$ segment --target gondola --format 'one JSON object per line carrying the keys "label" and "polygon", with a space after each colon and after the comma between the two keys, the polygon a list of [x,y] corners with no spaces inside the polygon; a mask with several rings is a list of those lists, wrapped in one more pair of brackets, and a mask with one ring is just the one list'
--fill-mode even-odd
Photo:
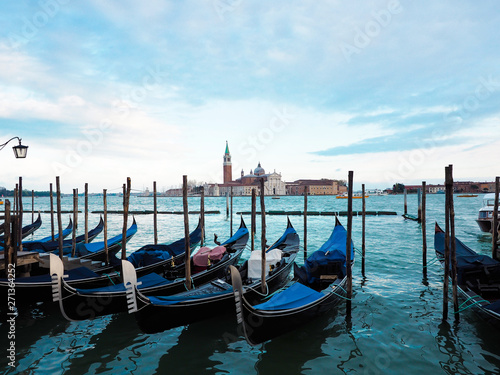
{"label": "gondola", "polygon": [[[40,214],[38,214],[38,218],[32,223],[27,225],[22,228],[22,237],[23,239],[33,233],[38,229],[39,229],[42,224],[42,220]],[[4,234],[3,236],[4,230],[4,224],[1,225],[2,231],[0,237],[0,242],[3,244],[5,241]]]}
{"label": "gondola", "polygon": [[[25,238],[34,232],[38,229],[39,229],[42,224],[40,213],[39,213],[37,219],[32,223],[27,225],[22,228],[22,236],[23,240]],[[5,240],[3,233],[4,233],[4,223],[2,223],[1,228],[0,238],[0,242],[3,243]]]}
{"label": "gondola", "polygon": [[[69,223],[65,229],[63,229],[62,234],[63,239],[67,238],[72,232],[73,228],[73,225],[71,217],[70,218]],[[52,241],[52,235],[43,238],[32,241],[29,241],[23,242],[23,246],[25,243],[36,242],[41,242],[43,243]],[[59,239],[59,234],[57,231],[54,235],[54,241]]]}
{"label": "gondola", "polygon": [[[476,311],[479,315],[495,327],[500,328],[500,262],[486,255],[480,255],[456,238],[455,238],[457,269],[457,288],[463,302],[460,307],[462,311],[466,309],[471,308]],[[434,245],[437,258],[444,268],[445,257],[444,253],[445,249],[445,233],[436,222],[435,227]]]}
{"label": "gondola", "polygon": [[[33,223],[27,225],[22,228],[22,236],[23,240],[25,238],[36,231],[38,229],[39,229],[42,223],[41,217],[39,212],[38,217]],[[3,242],[3,237],[2,240]]]}
{"label": "gondola", "polygon": [[[67,283],[65,279],[61,279],[60,304],[61,312],[66,319],[74,321],[84,320],[110,314],[128,311],[126,286],[129,281],[123,272],[123,282],[106,287],[87,289]],[[242,218],[240,228],[233,236],[222,244],[227,250],[222,259],[213,262],[202,269],[194,267],[193,258],[190,259],[193,272],[191,277],[193,286],[197,287],[217,278],[224,276],[228,265],[237,263],[247,243],[249,234],[245,224]],[[161,274],[151,273],[138,278],[134,270],[132,277],[136,280],[139,290],[146,295],[170,295],[179,293],[186,290],[185,269],[185,264],[174,264]]]}
{"label": "gondola", "polygon": [[[85,243],[78,243],[75,248],[75,257],[77,258],[105,262],[106,260],[104,240],[99,242]],[[123,234],[121,233],[107,240],[108,254],[112,255],[118,252],[122,247]],[[126,240],[127,242],[137,233],[137,225],[134,217],[132,224],[126,232]],[[67,247],[63,247],[63,255],[71,255],[72,251],[72,246]],[[59,250],[58,248],[51,253],[59,256]]]}
{"label": "gondola", "polygon": [[[46,243],[52,240],[52,236],[48,236],[41,239],[36,240],[32,241],[22,241],[23,249],[24,250],[25,250],[25,246],[29,247],[33,243]],[[71,217],[68,225],[63,231],[63,238],[65,238],[72,233],[73,228],[73,224],[71,219]],[[4,240],[4,236],[0,236],[0,248],[4,248],[5,247]],[[59,236],[57,232],[53,238],[58,239]],[[39,215],[39,219],[36,221],[40,220],[40,224],[41,226],[41,222],[40,213]],[[34,224],[36,224],[35,223],[28,225],[30,226]],[[23,236],[24,239],[27,236]],[[33,231],[30,232],[33,233]],[[32,250],[27,250],[30,251]]]}
{"label": "gondola", "polygon": [[[251,345],[256,345],[288,332],[322,314],[341,302],[345,298],[346,292],[344,287],[347,281],[346,272],[346,231],[336,217],[336,224],[329,238],[320,249],[312,253],[307,259],[302,267],[294,266],[294,279],[283,289],[274,295],[267,301],[253,306],[245,296],[240,274],[236,268],[230,267],[236,307],[238,323],[242,324],[246,340]],[[351,241],[351,259],[354,259],[353,245]]]}
{"label": "gondola", "polygon": [[[59,249],[59,240],[51,241],[44,241],[45,239],[40,240],[26,242],[23,242],[23,251],[34,251],[42,253],[51,252]],[[99,223],[98,223],[96,227],[87,232],[88,242],[92,242],[102,231],[104,227],[104,222],[101,216]],[[63,243],[64,254],[70,253],[72,245],[72,239],[70,240],[64,240]],[[75,238],[75,244],[83,243],[85,240],[85,234],[81,234]],[[46,238],[51,239],[51,236]]]}
{"label": "gondola", "polygon": [[[49,301],[52,301],[52,287],[50,274],[25,277],[16,277],[15,281],[16,291],[16,306],[22,304]],[[67,271],[68,278],[66,281],[72,285],[86,287],[105,286],[117,281],[119,276],[118,272],[112,271],[108,274],[99,274],[85,267],[81,267]],[[3,277],[0,281],[0,299],[4,295],[7,301],[7,292],[9,288],[9,280]],[[117,252],[121,247],[122,234],[109,240],[110,248]],[[127,241],[137,232],[137,225],[135,221],[127,231],[126,236]],[[102,243],[84,244],[88,246],[97,245],[97,249],[101,249]],[[58,258],[53,252],[49,254]]]}
{"label": "gondola", "polygon": [[[171,268],[172,263],[178,266],[184,264],[185,246],[185,239],[184,237],[170,244],[148,244],[133,252],[127,259],[134,267],[138,277],[155,272],[163,272],[167,269]],[[195,249],[201,241],[202,233],[202,222],[200,217],[197,227],[190,233],[189,240],[191,251]],[[121,267],[121,261],[117,258],[115,253],[110,256],[110,265],[116,267]]]}
{"label": "gondola", "polygon": [[[129,288],[129,298],[132,302],[129,306],[129,312],[134,313],[139,327],[144,333],[154,333],[228,313],[234,308],[232,285],[230,283],[230,278],[225,277],[210,282],[195,289],[171,296],[156,295],[152,296],[145,296],[140,290]],[[271,246],[266,251],[267,255],[266,261],[272,269],[266,277],[266,293],[261,292],[261,250],[255,250],[250,258],[238,270],[243,275],[245,285],[244,294],[246,299],[255,303],[285,285],[294,263],[299,247],[299,236],[288,219],[288,225],[283,235]]]}

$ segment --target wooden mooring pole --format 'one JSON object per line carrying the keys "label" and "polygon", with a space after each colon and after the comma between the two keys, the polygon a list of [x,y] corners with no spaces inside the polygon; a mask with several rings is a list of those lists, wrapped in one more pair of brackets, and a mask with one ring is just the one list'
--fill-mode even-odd
{"label": "wooden mooring pole", "polygon": [[201,230],[201,246],[204,246],[205,230],[205,208],[204,199],[205,197],[204,186],[201,187],[200,206],[200,210]]}
{"label": "wooden mooring pole", "polygon": [[7,264],[11,264],[15,267],[16,266],[14,258],[14,249],[12,245],[11,230],[11,205],[10,200],[6,199],[5,201],[4,224],[4,232],[5,244],[7,252]]}
{"label": "wooden mooring pole", "polygon": [[103,205],[104,225],[103,232],[104,238],[104,242],[105,260],[107,266],[109,263],[108,239],[107,236],[107,189],[103,189]]}
{"label": "wooden mooring pole", "polygon": [[265,215],[264,178],[260,177],[260,192],[261,214],[261,230],[262,234],[261,241],[261,247],[262,251],[261,260],[261,292],[264,293],[266,292],[266,282],[265,284],[266,268],[266,220]]}
{"label": "wooden mooring pole", "polygon": [[62,262],[63,259],[63,231],[62,227],[61,206],[61,197],[60,184],[60,180],[59,176],[56,176],[56,186],[57,206],[57,210],[58,232],[59,256]]}
{"label": "wooden mooring pole", "polygon": [[52,183],[49,184],[50,190],[50,205],[51,223],[51,231],[52,241],[55,241],[55,233],[54,214],[53,193],[53,187]]}
{"label": "wooden mooring pole", "polygon": [[448,169],[450,184],[449,214],[450,218],[450,250],[452,270],[451,269],[452,285],[452,292],[454,309],[454,313],[455,321],[459,320],[458,288],[457,271],[456,245],[455,238],[455,213],[454,208],[453,185],[453,166],[449,165]]}
{"label": "wooden mooring pole", "polygon": [[427,278],[427,250],[426,227],[426,181],[422,181],[422,216],[421,220],[422,236],[423,245],[422,250],[423,250],[422,257],[423,271],[423,275],[424,279]]}
{"label": "wooden mooring pole", "polygon": [[32,223],[34,223],[34,190],[32,190]]}
{"label": "wooden mooring pole", "polygon": [[230,237],[234,236],[233,235],[233,188],[231,185],[230,192]]}
{"label": "wooden mooring pole", "polygon": [[123,185],[123,193],[124,197],[123,202],[123,207],[124,215],[122,235],[122,250],[121,259],[124,260],[127,258],[126,253],[127,233],[129,204],[130,193],[131,191],[131,181],[130,177],[127,177],[127,183]]}
{"label": "wooden mooring pole", "polygon": [[19,198],[18,207],[18,212],[19,232],[19,251],[23,251],[22,240],[22,236],[23,216],[23,208],[22,195],[23,191],[22,184],[22,177],[19,177],[19,181],[18,200]]}
{"label": "wooden mooring pole", "polygon": [[226,218],[229,218],[229,191],[226,191]]}
{"label": "wooden mooring pole", "polygon": [[72,242],[72,249],[71,256],[75,258],[76,246],[76,235],[78,223],[78,189],[73,189],[73,221]]}
{"label": "wooden mooring pole", "polygon": [[407,215],[407,190],[408,189],[404,188],[404,215]]}
{"label": "wooden mooring pole", "polygon": [[188,290],[192,290],[191,275],[191,261],[189,235],[189,220],[188,209],[187,186],[187,175],[183,175],[183,205],[184,221],[185,243],[185,269],[186,287]]}
{"label": "wooden mooring pole", "polygon": [[421,222],[422,212],[422,201],[421,199],[422,195],[421,188],[418,188],[417,191],[418,208],[417,217],[417,221],[420,222]]}
{"label": "wooden mooring pole", "polygon": [[351,309],[352,287],[352,279],[351,256],[352,228],[352,211],[353,189],[353,171],[348,171],[348,197],[347,220],[347,228],[346,251],[346,269],[347,283],[346,287],[347,297],[346,312],[347,318],[350,323],[351,319]]}
{"label": "wooden mooring pole", "polygon": [[88,241],[88,226],[89,210],[88,191],[88,183],[85,183],[84,188],[84,208],[85,212],[84,216],[85,226],[84,231],[85,229],[84,237],[84,241],[87,245]]}
{"label": "wooden mooring pole", "polygon": [[442,320],[447,322],[448,316],[448,296],[449,286],[450,264],[450,240],[449,235],[450,231],[449,224],[450,226],[449,211],[449,176],[448,167],[445,167],[445,230],[445,234],[444,269],[443,292],[443,315]]}
{"label": "wooden mooring pole", "polygon": [[361,266],[362,276],[365,277],[365,254],[366,250],[365,245],[365,226],[366,210],[365,189],[365,184],[362,184],[362,253]]}
{"label": "wooden mooring pole", "polygon": [[153,220],[154,238],[154,244],[157,245],[158,241],[157,221],[157,188],[156,181],[154,181],[153,184],[153,201],[154,205],[153,210]]}
{"label": "wooden mooring pole", "polygon": [[492,222],[492,255],[493,259],[498,260],[498,251],[497,253],[498,245],[498,213],[499,205],[500,183],[500,177],[497,176],[495,180],[495,193],[494,206]]}
{"label": "wooden mooring pole", "polygon": [[255,244],[256,224],[256,192],[255,188],[252,188],[251,209],[251,250],[252,252],[255,248]]}
{"label": "wooden mooring pole", "polygon": [[304,263],[307,258],[307,225],[308,205],[308,185],[304,186]]}

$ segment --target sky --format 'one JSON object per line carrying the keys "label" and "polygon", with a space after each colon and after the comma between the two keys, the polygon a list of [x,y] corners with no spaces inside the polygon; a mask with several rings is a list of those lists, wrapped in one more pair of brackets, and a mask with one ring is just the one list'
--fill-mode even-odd
{"label": "sky", "polygon": [[233,161],[233,177],[250,172],[260,162],[267,172],[281,172],[283,180],[331,178],[347,180],[348,171],[354,171],[354,187],[385,188],[397,183],[443,183],[445,166],[453,163],[455,180],[493,181],[499,173],[498,162],[500,143],[500,40],[498,36],[500,9],[499,1],[327,1],[199,0],[195,1],[67,0],[16,1],[0,3],[0,143],[16,136],[29,146],[27,159],[15,159],[9,148],[17,143],[13,140],[0,154],[2,165],[0,185],[11,189],[22,175],[24,189],[44,190],[60,176],[63,193],[88,183],[90,192],[119,189],[129,176],[134,190],[151,189],[155,180],[159,191],[181,185],[183,175],[196,182],[221,182],[223,156],[227,140]]}

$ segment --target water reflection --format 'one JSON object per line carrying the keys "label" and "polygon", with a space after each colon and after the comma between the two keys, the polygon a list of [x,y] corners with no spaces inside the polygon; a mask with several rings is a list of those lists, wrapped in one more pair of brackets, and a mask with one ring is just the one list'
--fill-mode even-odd
{"label": "water reflection", "polygon": [[463,347],[447,322],[444,322],[439,325],[439,331],[435,339],[440,353],[444,354],[447,360],[443,361],[439,361],[441,367],[446,373],[451,375],[456,374],[473,374],[465,366],[465,361],[462,355]]}

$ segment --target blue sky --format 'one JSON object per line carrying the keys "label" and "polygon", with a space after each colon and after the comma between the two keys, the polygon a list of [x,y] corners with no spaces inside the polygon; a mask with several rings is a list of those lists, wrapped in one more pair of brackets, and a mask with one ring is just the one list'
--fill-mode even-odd
{"label": "blue sky", "polygon": [[118,1],[24,0],[0,4],[0,139],[18,136],[29,146],[28,159],[16,160],[6,148],[1,154],[3,164],[0,185],[12,187],[21,174],[26,189],[46,190],[59,174],[64,192],[88,182],[91,192],[119,187],[129,175],[134,189],[151,188],[155,179],[160,189],[179,185],[185,173],[190,180],[213,182],[222,180],[222,156],[228,139],[233,161],[233,176],[256,167],[259,160],[267,171],[279,171],[287,182],[302,178],[327,178],[346,179],[348,171],[353,169],[356,186],[387,188],[394,183],[442,182],[445,165],[453,164],[455,180],[492,180],[499,174],[500,124],[500,44],[497,31],[500,20],[500,4],[496,1],[418,1],[259,1],[237,0],[177,1]]}

